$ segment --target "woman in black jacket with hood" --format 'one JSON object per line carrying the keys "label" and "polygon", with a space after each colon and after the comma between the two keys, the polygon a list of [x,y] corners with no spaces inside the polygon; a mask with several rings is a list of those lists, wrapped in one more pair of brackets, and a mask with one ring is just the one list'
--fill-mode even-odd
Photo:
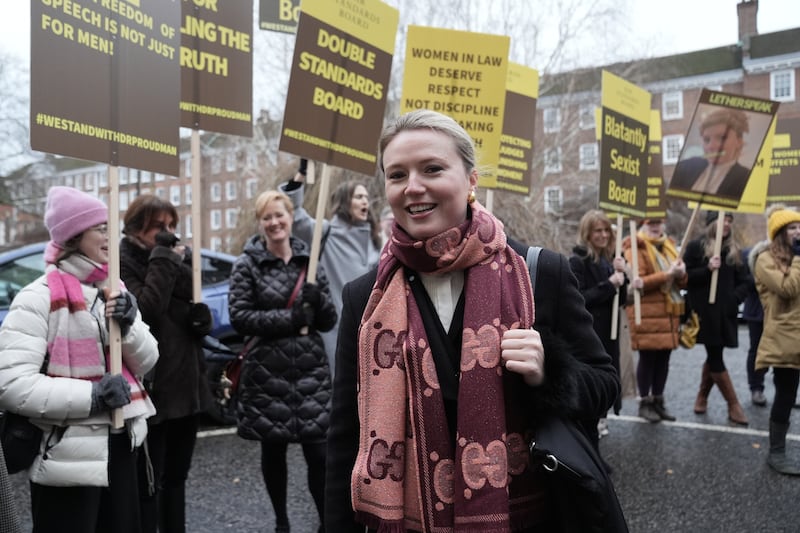
{"label": "woman in black jacket with hood", "polygon": [[302,240],[292,237],[293,203],[283,192],[266,191],[256,199],[255,210],[260,232],[248,241],[243,252],[234,265],[230,281],[229,307],[232,326],[242,335],[257,339],[247,353],[239,380],[237,404],[238,434],[242,438],[260,441],[262,475],[276,515],[276,533],[290,532],[287,508],[287,447],[290,442],[301,442],[308,469],[309,488],[322,521],[325,472],[325,450],[330,411],[331,383],[328,361],[320,331],[330,331],[337,319],[324,270],[320,269],[315,284],[304,282],[310,251]]}

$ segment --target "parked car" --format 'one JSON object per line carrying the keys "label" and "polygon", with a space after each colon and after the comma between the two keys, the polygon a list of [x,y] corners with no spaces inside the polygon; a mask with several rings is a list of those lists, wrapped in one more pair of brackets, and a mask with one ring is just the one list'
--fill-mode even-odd
{"label": "parked car", "polygon": [[[213,317],[213,328],[209,339],[204,343],[208,370],[208,378],[214,392],[218,386],[219,379],[226,362],[235,357],[242,343],[240,337],[231,326],[228,311],[228,291],[230,272],[237,257],[228,254],[202,249],[201,254],[202,299],[209,307]],[[46,241],[13,249],[0,254],[0,325],[8,312],[9,306],[16,295],[22,288],[43,274],[45,267],[43,257]],[[213,407],[209,414],[217,423],[232,423],[231,406],[227,403],[220,403]]]}

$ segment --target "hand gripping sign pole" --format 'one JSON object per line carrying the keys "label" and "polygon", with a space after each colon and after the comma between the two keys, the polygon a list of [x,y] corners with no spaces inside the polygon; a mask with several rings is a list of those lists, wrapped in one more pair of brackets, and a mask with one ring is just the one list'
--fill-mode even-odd
{"label": "hand gripping sign pole", "polygon": [[[329,164],[323,164],[320,182],[315,219],[315,224],[312,238],[310,255],[306,281],[309,283],[316,283],[324,220],[328,197],[331,168]],[[304,327],[299,331],[303,335],[308,334],[308,327]]]}
{"label": "hand gripping sign pole", "polygon": [[[120,293],[120,271],[119,244],[120,227],[119,222],[119,182],[117,166],[109,166],[109,202],[108,231],[109,265],[108,276],[110,293]],[[108,319],[110,374],[122,374],[121,339],[121,329],[116,320]],[[116,429],[123,427],[124,421],[121,408],[112,410],[112,427]]]}

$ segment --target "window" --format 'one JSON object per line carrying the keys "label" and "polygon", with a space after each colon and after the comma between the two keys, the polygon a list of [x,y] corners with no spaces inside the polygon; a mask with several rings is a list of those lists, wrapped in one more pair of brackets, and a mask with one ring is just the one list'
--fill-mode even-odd
{"label": "window", "polygon": [[231,180],[226,182],[226,200],[235,200],[237,196],[237,191],[236,182]]}
{"label": "window", "polygon": [[222,240],[218,237],[211,237],[210,240],[210,249],[214,251],[221,251]]}
{"label": "window", "polygon": [[95,174],[93,173],[87,173],[85,176],[85,186],[87,190],[93,190],[95,187],[95,181],[96,183]]}
{"label": "window", "polygon": [[138,169],[128,169],[128,173],[129,181],[130,184],[136,184],[138,181],[139,176],[139,172]]}
{"label": "window", "polygon": [[561,148],[551,148],[545,150],[544,159],[544,173],[554,173],[561,172],[562,168],[561,159]]}
{"label": "window", "polygon": [[226,154],[225,163],[225,167],[226,171],[231,172],[236,170],[236,152],[230,152]]}
{"label": "window", "polygon": [[166,189],[163,187],[159,187],[155,189],[155,194],[158,198],[162,199],[166,199]]}
{"label": "window", "polygon": [[188,184],[184,185],[184,197],[186,205],[191,205],[192,201],[192,186],[191,184]]}
{"label": "window", "polygon": [[146,171],[142,170],[140,174],[140,179],[141,183],[150,183],[151,181],[151,173],[150,171]]}
{"label": "window", "polygon": [[165,179],[165,175],[161,173],[154,173],[154,178],[156,182],[164,181]]}
{"label": "window", "polygon": [[221,229],[222,223],[222,217],[220,209],[210,210],[210,228],[213,230],[217,230]]}
{"label": "window", "polygon": [[258,184],[258,180],[254,178],[246,180],[246,195],[247,199],[251,199],[256,196]]}
{"label": "window", "polygon": [[585,104],[580,107],[579,114],[579,125],[580,129],[589,129],[595,127],[595,109],[594,105],[589,104]]}
{"label": "window", "polygon": [[670,92],[662,94],[662,116],[664,120],[683,119],[683,95],[681,91],[677,91],[675,92]]}
{"label": "window", "polygon": [[252,169],[257,168],[258,164],[258,159],[257,154],[254,150],[247,151],[247,168]]}
{"label": "window", "polygon": [[225,214],[226,220],[226,228],[231,229],[235,228],[237,224],[238,216],[238,208],[230,208],[226,210]]}
{"label": "window", "polygon": [[191,214],[187,214],[184,218],[184,235],[187,239],[192,237],[193,232],[192,231],[192,216]]}
{"label": "window", "polygon": [[678,161],[684,140],[683,135],[667,135],[663,137],[662,143],[663,159],[663,164],[674,164]]}
{"label": "window", "polygon": [[118,173],[118,183],[121,185],[126,185],[128,182],[128,172],[127,168],[119,168]]}
{"label": "window", "polygon": [[770,73],[770,95],[773,100],[784,102],[795,100],[795,74],[793,69],[787,70],[775,71]]}
{"label": "window", "polygon": [[192,173],[191,171],[192,165],[192,157],[189,157],[184,159],[184,176],[187,177],[191,177]]}
{"label": "window", "polygon": [[545,188],[544,193],[544,201],[545,213],[550,213],[557,214],[562,210],[563,204],[563,193],[561,187],[555,186],[550,186]]}
{"label": "window", "polygon": [[119,192],[119,207],[120,211],[124,211],[127,210],[129,203],[128,198],[128,194],[126,191],[123,191]]}
{"label": "window", "polygon": [[218,174],[221,170],[221,158],[218,156],[213,156],[211,162],[211,170],[212,174]]}
{"label": "window", "polygon": [[83,174],[77,174],[75,177],[75,188],[80,189],[82,190],[84,186],[84,179]]}
{"label": "window", "polygon": [[170,195],[170,202],[175,206],[179,206],[181,203],[181,193],[179,185],[173,185],[169,187]]}
{"label": "window", "polygon": [[560,109],[556,108],[548,108],[543,110],[543,124],[544,132],[555,132],[559,131],[560,127],[561,118],[560,117]]}
{"label": "window", "polygon": [[108,186],[108,176],[106,172],[98,172],[99,180],[98,179],[99,187],[103,188]]}
{"label": "window", "polygon": [[210,197],[212,202],[217,202],[221,201],[221,184],[217,182],[211,184],[210,191]]}
{"label": "window", "polygon": [[598,168],[598,160],[597,162],[598,150],[597,143],[589,143],[580,145],[579,150],[579,168],[582,170],[592,170]]}

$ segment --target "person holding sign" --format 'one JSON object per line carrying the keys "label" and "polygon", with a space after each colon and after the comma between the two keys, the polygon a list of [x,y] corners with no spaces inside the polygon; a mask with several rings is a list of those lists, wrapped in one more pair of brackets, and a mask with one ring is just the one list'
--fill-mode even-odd
{"label": "person holding sign", "polygon": [[404,114],[383,130],[379,146],[387,200],[396,217],[391,236],[377,268],[345,286],[336,362],[337,368],[329,434],[326,488],[326,530],[338,533],[363,532],[366,524],[370,530],[403,531],[566,531],[561,521],[588,520],[575,530],[627,531],[621,512],[610,511],[601,522],[584,515],[557,512],[541,469],[529,468],[526,438],[537,421],[553,412],[581,421],[596,419],[612,405],[620,386],[611,360],[597,336],[565,257],[545,249],[539,256],[535,291],[531,286],[525,246],[507,241],[502,223],[474,199],[478,177],[474,141],[454,119],[427,109]]}
{"label": "person holding sign", "polygon": [[[331,196],[331,208],[333,215],[330,220],[323,223],[322,241],[319,262],[324,268],[330,284],[330,290],[337,313],[340,314],[342,305],[341,292],[344,285],[348,282],[367,272],[377,264],[382,246],[380,228],[370,209],[369,195],[365,185],[356,181],[347,181],[336,188]],[[287,194],[294,204],[293,234],[311,246],[316,220],[303,208],[306,159],[301,159],[300,169],[292,180],[279,186],[279,190]],[[334,358],[336,349],[338,328],[334,327],[329,331],[322,333],[332,372],[334,372]],[[318,202],[328,200],[320,198]]]}
{"label": "person holding sign", "polygon": [[679,161],[674,171],[669,187],[682,190],[695,191],[712,195],[740,199],[743,193],[751,170],[738,162],[744,146],[743,135],[749,131],[748,117],[742,110],[727,108],[719,108],[710,112],[704,117],[699,126],[703,151],[703,157],[692,157]]}
{"label": "person holding sign", "polygon": [[[181,533],[185,531],[185,484],[189,474],[199,424],[198,415],[209,408],[213,400],[208,384],[202,340],[211,330],[212,322],[210,311],[203,302],[192,302],[192,281],[191,250],[180,244],[175,232],[179,219],[176,209],[170,202],[150,194],[139,195],[129,206],[124,217],[124,237],[120,243],[121,278],[137,299],[143,318],[157,339],[161,356],[157,365],[145,380],[157,410],[156,415],[148,420],[148,454],[140,457],[142,533]],[[153,483],[144,483],[150,475]]]}
{"label": "person holding sign", "polygon": [[256,197],[255,210],[260,232],[246,243],[243,253],[235,262],[230,279],[229,307],[231,322],[236,331],[250,339],[238,386],[237,411],[238,436],[260,441],[262,474],[276,517],[276,533],[290,532],[287,505],[287,447],[290,442],[301,442],[308,469],[308,485],[322,522],[324,514],[325,450],[330,408],[331,382],[327,356],[319,332],[331,330],[337,319],[323,267],[319,269],[316,285],[305,280],[310,250],[303,241],[292,236],[293,208],[291,200],[284,194],[276,191],[267,191]]}
{"label": "person holding sign", "polygon": [[[628,306],[626,310],[629,318],[632,349],[640,351],[636,373],[640,397],[639,416],[651,422],[672,421],[676,418],[666,409],[663,395],[668,376],[671,351],[678,346],[680,318],[684,311],[684,301],[679,289],[685,287],[687,280],[685,264],[678,255],[674,240],[665,234],[663,218],[652,218],[644,220],[636,236],[638,272],[633,275],[632,288],[641,291],[641,322],[636,324],[634,306]],[[624,257],[629,264],[634,260],[630,236],[623,241]]]}
{"label": "person holding sign", "polygon": [[[30,480],[31,512],[34,531],[51,533],[110,531],[126,533],[140,533],[137,456],[147,434],[147,420],[156,410],[139,378],[154,368],[159,356],[157,344],[137,310],[136,300],[128,291],[108,295],[108,208],[98,199],[71,187],[52,187],[48,192],[44,221],[51,238],[45,250],[46,273],[22,289],[15,298],[0,331],[0,408],[28,416],[43,432],[41,451],[27,472]],[[110,374],[108,320],[115,319],[121,330],[122,374]],[[111,412],[120,408],[125,427],[113,428]]]}
{"label": "person holding sign", "polygon": [[768,465],[779,473],[790,475],[800,475],[800,459],[788,457],[786,453],[786,436],[789,428],[792,407],[796,399],[800,377],[800,300],[800,213],[786,208],[771,213],[768,220],[769,247],[759,253],[755,260],[755,281],[764,310],[764,327],[756,358],[756,369],[772,367],[775,395],[770,414]]}
{"label": "person holding sign", "polygon": [[[706,413],[708,396],[715,383],[728,404],[728,419],[735,424],[747,426],[748,420],[738,400],[734,386],[723,361],[723,348],[738,348],[738,324],[737,313],[739,304],[745,300],[751,278],[743,259],[739,242],[733,227],[733,216],[726,212],[723,225],[721,255],[715,255],[714,251],[719,211],[707,211],[705,235],[688,243],[684,256],[688,278],[687,284],[689,307],[699,315],[700,327],[697,337],[697,343],[704,344],[707,356],[702,368],[700,385],[694,408],[696,414]],[[715,302],[709,303],[712,274],[716,270],[718,274]]]}
{"label": "person holding sign", "polygon": [[[620,365],[619,321],[615,322],[617,330],[612,340],[612,317],[615,299],[619,293],[619,305],[624,306],[626,302],[628,281],[625,271],[626,267],[624,257],[614,257],[616,237],[610,221],[602,210],[590,210],[584,214],[580,221],[578,231],[578,243],[573,249],[573,255],[569,258],[570,266],[577,279],[579,288],[584,298],[587,308],[592,315],[594,329],[612,360],[619,376]],[[595,444],[598,437],[608,433],[605,416],[593,427],[587,427],[587,431],[594,439]],[[618,415],[621,405],[621,398],[616,398],[613,411]]]}

